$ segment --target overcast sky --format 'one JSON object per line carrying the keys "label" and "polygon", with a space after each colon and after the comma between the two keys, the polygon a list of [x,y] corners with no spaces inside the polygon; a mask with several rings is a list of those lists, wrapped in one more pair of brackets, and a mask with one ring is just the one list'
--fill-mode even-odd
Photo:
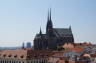
{"label": "overcast sky", "polygon": [[33,43],[33,40],[37,32],[38,33],[40,31],[40,25],[44,34],[45,32],[46,24],[47,20],[48,8],[51,8],[52,10],[52,16],[53,26],[57,28],[68,28],[71,24],[72,30],[72,31],[74,35],[75,42],[85,42],[85,41],[89,42],[96,43],[96,0],[0,0],[0,46],[4,47],[5,46],[9,47],[12,46],[21,46],[23,41],[25,43],[29,41]]}

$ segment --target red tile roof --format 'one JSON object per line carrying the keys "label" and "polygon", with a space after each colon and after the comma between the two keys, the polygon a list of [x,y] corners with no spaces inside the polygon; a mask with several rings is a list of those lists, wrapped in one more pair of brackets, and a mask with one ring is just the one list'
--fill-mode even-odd
{"label": "red tile roof", "polygon": [[10,58],[21,59],[25,59],[38,58],[43,58],[48,57],[53,55],[53,52],[51,51],[44,51],[46,50],[40,51],[35,51],[34,49],[34,51],[30,49],[22,49],[18,50],[2,50],[0,53],[0,58]]}

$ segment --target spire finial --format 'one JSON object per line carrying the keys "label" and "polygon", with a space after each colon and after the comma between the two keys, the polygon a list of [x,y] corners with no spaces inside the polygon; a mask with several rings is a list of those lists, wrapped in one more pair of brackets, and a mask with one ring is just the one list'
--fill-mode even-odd
{"label": "spire finial", "polygon": [[72,33],[72,31],[71,26],[70,24],[69,29]]}
{"label": "spire finial", "polygon": [[49,11],[48,9],[48,18],[47,18],[49,22],[49,14],[50,16]]}
{"label": "spire finial", "polygon": [[50,14],[50,17],[49,19],[51,20],[51,7],[49,11],[50,12],[49,16]]}
{"label": "spire finial", "polygon": [[48,21],[51,21],[51,7],[48,11]]}
{"label": "spire finial", "polygon": [[68,27],[71,28],[71,25]]}
{"label": "spire finial", "polygon": [[71,25],[70,24],[69,29],[71,29]]}

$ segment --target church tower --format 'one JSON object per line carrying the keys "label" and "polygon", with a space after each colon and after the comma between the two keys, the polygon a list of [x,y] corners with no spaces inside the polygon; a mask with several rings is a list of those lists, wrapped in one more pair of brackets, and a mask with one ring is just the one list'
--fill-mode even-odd
{"label": "church tower", "polygon": [[48,16],[46,28],[46,37],[47,37],[48,49],[53,49],[53,45],[54,41],[53,39],[54,39],[53,26],[52,20],[51,17],[51,8],[48,12]]}
{"label": "church tower", "polygon": [[53,35],[53,26],[51,18],[51,8],[49,12],[48,10],[48,16],[46,29],[46,33],[48,37],[52,37]]}
{"label": "church tower", "polygon": [[40,27],[40,32],[37,34],[36,35],[34,39],[34,49],[37,50],[44,50],[48,49],[53,50],[57,50],[57,46],[61,46],[65,44],[66,43],[74,43],[74,39],[73,34],[71,29],[71,25],[69,28],[53,28],[53,25],[51,17],[51,8],[48,12],[48,16],[46,28],[46,32],[47,33],[43,34]]}

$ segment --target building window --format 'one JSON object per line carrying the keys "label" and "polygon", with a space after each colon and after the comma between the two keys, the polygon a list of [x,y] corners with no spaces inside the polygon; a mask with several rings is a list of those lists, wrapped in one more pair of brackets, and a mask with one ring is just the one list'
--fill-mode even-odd
{"label": "building window", "polygon": [[17,55],[15,55],[14,58],[17,58]]}
{"label": "building window", "polygon": [[24,58],[23,54],[21,57],[22,58]]}
{"label": "building window", "polygon": [[6,57],[5,53],[3,56],[4,57]]}
{"label": "building window", "polygon": [[11,55],[10,55],[7,57],[11,57]]}

